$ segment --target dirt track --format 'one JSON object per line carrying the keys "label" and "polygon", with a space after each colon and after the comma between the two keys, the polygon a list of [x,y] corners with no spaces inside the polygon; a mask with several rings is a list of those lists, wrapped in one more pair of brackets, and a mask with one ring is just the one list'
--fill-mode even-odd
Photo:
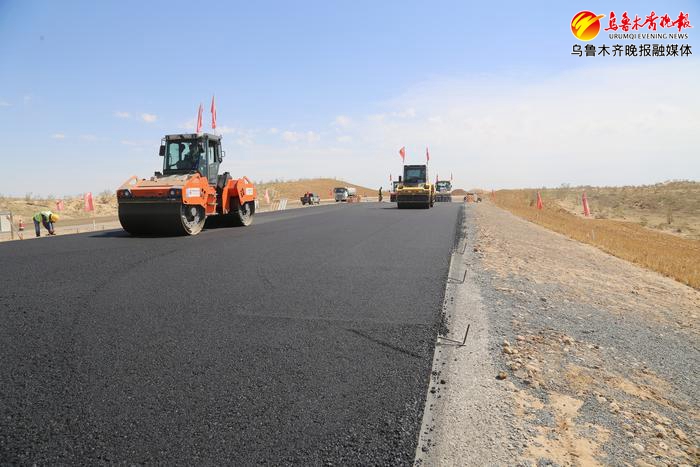
{"label": "dirt track", "polygon": [[566,465],[610,464],[615,465],[697,465],[700,440],[698,413],[698,388],[700,292],[513,216],[489,203],[467,206],[467,242],[464,254],[457,259],[467,274],[465,284],[448,286],[447,320],[453,337],[461,333],[468,322],[473,326],[466,348],[438,347],[441,358],[433,378],[435,419],[427,464],[481,465],[485,464]]}

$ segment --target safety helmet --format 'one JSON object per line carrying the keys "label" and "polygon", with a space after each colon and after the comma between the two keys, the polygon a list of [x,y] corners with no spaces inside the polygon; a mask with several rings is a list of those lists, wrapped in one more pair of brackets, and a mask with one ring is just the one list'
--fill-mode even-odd
{"label": "safety helmet", "polygon": [[53,214],[53,212],[50,216],[49,220],[53,223],[58,221],[59,220],[59,216],[57,214]]}

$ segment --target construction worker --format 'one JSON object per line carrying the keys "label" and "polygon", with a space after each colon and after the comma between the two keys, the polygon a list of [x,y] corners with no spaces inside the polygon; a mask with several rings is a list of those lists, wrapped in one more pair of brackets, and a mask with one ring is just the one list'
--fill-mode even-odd
{"label": "construction worker", "polygon": [[54,224],[56,222],[59,220],[59,216],[55,214],[50,211],[41,211],[34,215],[33,219],[35,230],[36,237],[40,237],[41,225],[43,225],[48,231],[50,235],[55,235]]}
{"label": "construction worker", "polygon": [[380,187],[378,193],[378,201],[381,202],[382,202],[383,198],[382,189],[382,187]]}

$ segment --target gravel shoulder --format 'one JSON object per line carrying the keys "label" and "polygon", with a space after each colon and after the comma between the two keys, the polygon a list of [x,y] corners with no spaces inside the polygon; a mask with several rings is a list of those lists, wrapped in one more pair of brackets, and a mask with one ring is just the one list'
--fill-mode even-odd
{"label": "gravel shoulder", "polygon": [[465,241],[452,258],[452,276],[460,280],[466,270],[465,283],[447,284],[445,312],[449,338],[461,338],[468,323],[471,331],[464,347],[438,345],[417,463],[432,465],[699,465],[700,436],[697,369],[700,361],[698,322],[700,292],[684,285],[523,220],[488,203],[465,206]]}

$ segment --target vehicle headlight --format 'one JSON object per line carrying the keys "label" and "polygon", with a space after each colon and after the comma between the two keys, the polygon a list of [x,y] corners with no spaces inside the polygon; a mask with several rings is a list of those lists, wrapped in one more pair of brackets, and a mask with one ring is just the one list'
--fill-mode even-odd
{"label": "vehicle headlight", "polygon": [[117,195],[117,197],[124,198],[128,198],[132,197],[132,194],[130,190],[128,189],[124,189],[122,190],[118,190]]}
{"label": "vehicle headlight", "polygon": [[176,197],[180,197],[182,193],[182,190],[178,188],[171,188],[168,193],[168,197],[172,197],[172,198]]}

